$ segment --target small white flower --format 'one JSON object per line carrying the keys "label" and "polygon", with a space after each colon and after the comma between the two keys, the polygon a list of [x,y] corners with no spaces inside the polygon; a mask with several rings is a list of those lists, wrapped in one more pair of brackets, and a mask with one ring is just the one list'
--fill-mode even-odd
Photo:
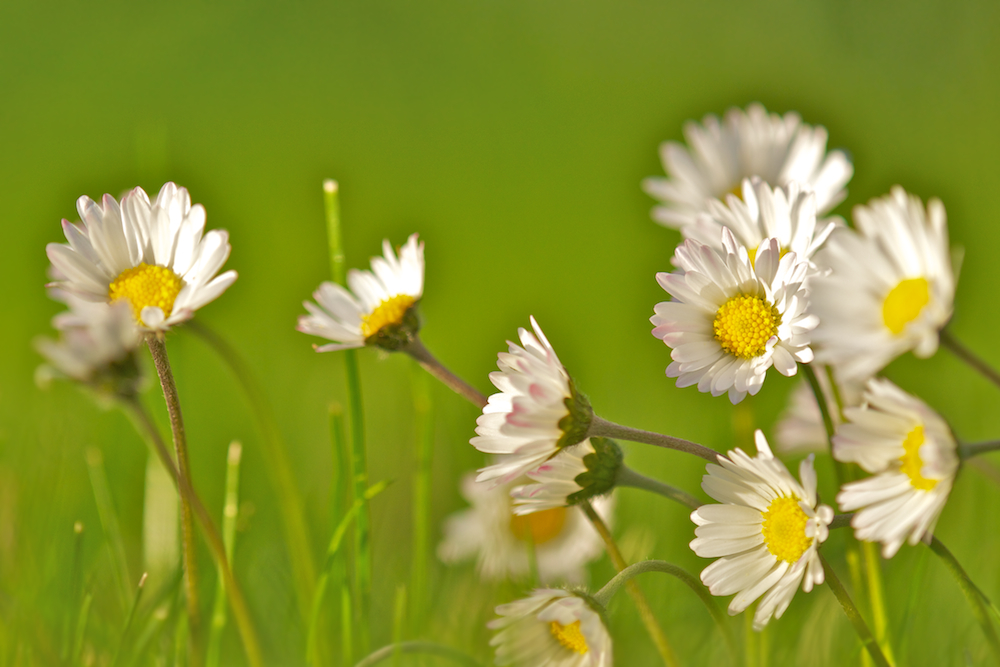
{"label": "small white flower", "polygon": [[868,381],[862,406],[844,410],[847,422],[838,428],[834,440],[833,456],[840,461],[857,463],[874,477],[845,484],[836,498],[844,512],[858,510],[851,522],[858,539],[883,542],[883,557],[891,558],[907,540],[912,546],[932,531],[949,495],[959,464],[956,441],[944,420],[923,402],[883,378]]}
{"label": "small white flower", "polygon": [[415,333],[417,325],[413,308],[422,296],[424,276],[424,245],[414,233],[400,249],[398,259],[388,240],[383,240],[383,256],[371,258],[371,270],[350,270],[346,276],[350,290],[331,282],[323,282],[313,295],[317,304],[305,300],[303,304],[310,314],[299,317],[297,331],[335,341],[316,348],[317,353],[360,347],[371,344],[397,350],[402,340]]}
{"label": "small white flower", "polygon": [[782,254],[792,250],[801,260],[809,260],[822,245],[838,223],[832,220],[817,222],[815,196],[812,192],[802,190],[797,182],[773,189],[759,178],[746,179],[742,182],[742,199],[734,195],[727,195],[725,204],[718,200],[709,200],[706,212],[698,216],[695,222],[680,229],[685,238],[692,238],[719,250],[723,249],[721,242],[721,229],[727,227],[732,231],[738,243],[748,248],[749,255],[753,258],[758,247],[768,238],[777,238]]}
{"label": "small white flower", "polygon": [[[481,577],[491,580],[522,578],[530,572],[528,540],[533,543],[540,580],[546,583],[561,581],[572,583],[583,582],[586,574],[585,565],[603,553],[603,542],[579,507],[560,506],[522,516],[513,515],[510,493],[513,484],[498,485],[476,481],[471,473],[462,478],[462,493],[471,506],[450,516],[444,524],[444,538],[438,548],[438,556],[444,562],[450,564],[476,558]],[[593,499],[594,510],[606,521],[610,520],[613,508],[612,500],[607,497]]]}
{"label": "small white flower", "polygon": [[[789,402],[775,427],[775,438],[778,451],[784,453],[819,451],[829,451],[828,437],[821,413],[814,394],[808,382],[801,380],[790,395]],[[845,407],[860,405],[863,386],[855,381],[845,382],[837,381],[841,401]],[[826,373],[818,372],[817,377],[825,396],[831,396],[830,382]],[[835,427],[840,423],[839,410],[834,408],[829,411]]]}
{"label": "small white flower", "polygon": [[825,580],[817,548],[828,537],[828,526],[834,516],[833,509],[817,502],[817,483],[811,455],[800,464],[801,486],[780,460],[774,458],[760,430],[755,433],[758,455],[752,458],[739,449],[730,451],[727,458],[719,456],[719,465],[709,464],[702,483],[703,491],[723,504],[706,504],[690,515],[697,526],[691,548],[701,557],[719,559],[701,571],[701,579],[714,596],[737,594],[728,607],[730,615],[738,614],[763,595],[754,616],[754,629],[761,630],[773,616],[779,619],[790,603],[800,582],[805,593]]}
{"label": "small white flower", "polygon": [[522,347],[508,340],[509,353],[498,353],[499,372],[490,373],[490,380],[499,391],[490,396],[481,416],[477,420],[476,436],[469,441],[479,451],[497,456],[498,462],[480,470],[479,481],[495,479],[505,483],[536,469],[563,448],[579,443],[585,438],[592,414],[586,399],[573,388],[571,379],[535,320],[530,317],[533,333],[519,327],[518,332]]}
{"label": "small white flower", "polygon": [[226,230],[212,230],[205,233],[205,210],[200,204],[192,206],[186,189],[167,182],[152,203],[142,188],[135,188],[124,196],[120,205],[108,194],[99,205],[84,195],[76,203],[83,224],[77,226],[63,219],[63,229],[69,244],[50,243],[47,247],[48,257],[61,278],[55,285],[84,299],[95,302],[127,301],[132,307],[134,317],[144,330],[162,331],[193,317],[195,311],[221,295],[238,277],[234,270],[215,276],[228,258],[231,249]]}
{"label": "small white flower", "polygon": [[488,627],[498,631],[490,643],[496,648],[496,664],[524,667],[611,667],[613,663],[611,639],[600,613],[593,607],[591,601],[573,593],[557,589],[536,589],[529,597],[496,607],[496,613],[502,617],[488,623]]}
{"label": "small white flower", "polygon": [[853,209],[856,230],[845,228],[836,230],[816,259],[816,263],[829,269],[828,275],[818,276],[811,284],[812,310],[821,320],[813,336],[817,347],[817,360],[835,366],[841,378],[864,381],[878,372],[896,357],[910,350],[923,359],[937,350],[939,332],[951,317],[955,290],[955,279],[950,260],[945,210],[938,199],[929,200],[926,212],[920,200],[896,185],[889,195]]}
{"label": "small white flower", "polygon": [[621,448],[612,440],[598,436],[565,448],[527,475],[534,483],[512,488],[511,495],[515,502],[514,513],[520,515],[570,505],[608,493],[614,488],[623,459]]}
{"label": "small white flower", "polygon": [[848,157],[841,151],[826,152],[827,133],[824,127],[804,125],[796,113],[770,114],[759,104],[751,104],[746,111],[731,107],[722,122],[714,115],[707,115],[700,125],[692,121],[685,124],[684,131],[690,149],[674,142],[665,142],[660,146],[661,158],[669,178],[646,178],[642,189],[663,203],[652,210],[652,218],[664,226],[679,229],[694,222],[699,214],[706,211],[709,200],[720,199],[729,192],[738,195],[742,179],[757,176],[774,187],[784,186],[794,181],[815,194],[818,213],[823,216],[846,196],[846,185],[854,172]]}
{"label": "small white flower", "polygon": [[729,228],[722,228],[722,251],[689,239],[677,247],[674,260],[678,273],[657,273],[657,281],[674,299],[654,306],[653,334],[673,349],[666,376],[678,378],[677,387],[696,385],[699,390],[717,396],[727,393],[734,404],[760,390],[767,370],[773,365],[785,376],[797,373],[797,362],[808,363],[813,357],[807,333],[816,325],[816,317],[805,314],[808,293],[803,285],[809,271],[809,264],[791,251],[782,256],[778,239],[767,239],[759,247],[752,261],[745,246],[739,246]]}

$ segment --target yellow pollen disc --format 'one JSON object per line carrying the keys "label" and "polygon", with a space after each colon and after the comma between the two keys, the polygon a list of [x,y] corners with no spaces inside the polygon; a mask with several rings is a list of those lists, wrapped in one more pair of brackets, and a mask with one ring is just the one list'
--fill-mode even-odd
{"label": "yellow pollen disc", "polygon": [[792,564],[798,561],[811,544],[813,540],[805,535],[805,529],[809,518],[799,506],[797,497],[779,497],[772,502],[763,516],[762,532],[767,550],[779,560]]}
{"label": "yellow pollen disc", "polygon": [[732,355],[745,359],[761,356],[765,353],[768,340],[776,334],[781,322],[781,316],[775,307],[760,297],[745,295],[738,295],[731,298],[718,309],[713,325],[715,338],[721,343],[723,349]]}
{"label": "yellow pollen disc", "polygon": [[131,305],[136,320],[142,324],[141,313],[145,307],[159,307],[166,318],[170,316],[175,300],[183,285],[181,279],[169,268],[141,263],[139,265],[125,270],[109,285],[108,295],[111,302],[126,298]]}
{"label": "yellow pollen disc", "polygon": [[911,278],[901,282],[888,293],[883,304],[882,312],[885,325],[895,335],[901,334],[908,323],[916,319],[929,301],[929,284],[925,278]]}
{"label": "yellow pollen disc", "polygon": [[[748,249],[749,255],[752,264],[756,269],[756,256],[759,245]],[[790,250],[786,248],[779,248],[779,259],[783,258]]]}
{"label": "yellow pollen disc", "polygon": [[535,545],[539,545],[548,542],[560,534],[565,524],[567,511],[565,507],[556,507],[524,515],[513,515],[510,524],[511,531],[517,539],[524,541],[530,538]]}
{"label": "yellow pollen disc", "polygon": [[918,425],[908,433],[903,443],[904,453],[900,460],[902,464],[901,469],[909,478],[912,487],[918,490],[929,491],[936,486],[937,480],[925,478],[921,473],[923,462],[918,452],[925,441],[923,425]]}
{"label": "yellow pollen disc", "polygon": [[415,303],[415,299],[408,295],[400,294],[383,301],[369,314],[362,317],[361,326],[361,332],[365,338],[372,336],[387,325],[400,324],[407,311]]}
{"label": "yellow pollen disc", "polygon": [[568,625],[563,625],[556,621],[550,622],[550,630],[552,634],[563,646],[571,651],[582,655],[587,653],[589,649],[584,636],[580,629],[581,622],[577,620]]}
{"label": "yellow pollen disc", "polygon": [[733,195],[742,200],[742,184],[743,183],[739,182],[731,188],[725,192],[720,196],[720,200],[725,201],[725,195],[729,194]]}

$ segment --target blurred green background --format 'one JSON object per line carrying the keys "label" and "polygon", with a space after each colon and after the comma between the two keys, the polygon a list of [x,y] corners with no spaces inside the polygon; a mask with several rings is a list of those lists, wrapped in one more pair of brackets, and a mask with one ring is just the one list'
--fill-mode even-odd
{"label": "blurred green background", "polygon": [[[321,192],[323,177],[340,180],[348,266],[364,266],[386,237],[398,245],[415,230],[427,244],[423,340],[454,370],[485,392],[496,354],[533,313],[600,414],[619,422],[674,434],[723,450],[737,444],[733,416],[769,429],[794,383],[775,374],[742,410],[664,378],[670,351],[649,334],[652,306],[665,297],[652,275],[666,269],[678,235],[651,223],[640,179],[662,173],[656,148],[661,140],[680,139],[683,121],[757,101],[829,128],[831,145],[850,152],[856,169],[842,213],[899,183],[925,198],[938,195],[946,204],[953,243],[966,248],[953,331],[996,364],[996,250],[1000,241],[996,185],[1000,180],[1000,6],[993,2],[714,2],[510,0],[241,3],[208,0],[164,3],[3,3],[0,7],[0,198],[4,203],[0,268],[4,310],[0,339],[0,665],[57,663],[70,578],[74,521],[84,523],[83,583],[97,594],[90,631],[96,646],[114,646],[125,616],[109,589],[112,573],[85,461],[88,447],[102,451],[131,570],[140,573],[146,448],[122,412],[98,410],[88,396],[65,383],[42,393],[32,381],[39,359],[30,346],[61,307],[45,298],[46,242],[63,242],[59,219],[76,220],[75,199],[176,181],[207,209],[209,226],[229,229],[238,283],[197,317],[233,342],[263,382],[289,445],[318,561],[331,530],[328,405],[345,394],[341,356],[316,354],[294,326],[302,301],[329,272]],[[276,506],[248,408],[229,372],[199,339],[181,329],[168,338],[189,431],[195,482],[210,507],[221,508],[226,446],[232,438],[245,442],[242,527],[235,558],[271,664],[302,664],[302,640]],[[397,480],[373,505],[375,569],[374,646],[390,641],[393,593],[409,577],[413,419],[410,360],[361,351],[372,478]],[[912,591],[916,602],[901,662],[948,665],[984,661],[984,642],[957,588],[934,558],[917,577],[923,549],[907,548],[886,566],[891,621],[898,630]],[[996,438],[1000,430],[997,392],[943,351],[929,361],[899,359],[887,374],[941,411],[965,440]],[[977,469],[963,472],[938,531],[985,592],[1000,599],[998,490]],[[797,596],[785,618],[772,624],[762,640],[771,664],[847,664],[858,659],[855,642],[828,589]],[[473,569],[433,565],[431,606],[422,634],[487,659],[485,620],[519,589],[478,584]],[[646,554],[698,570],[706,564],[687,550],[693,529],[682,508],[628,489],[620,494],[616,533]],[[477,412],[436,386],[433,525],[461,506],[456,479],[483,460],[468,444]],[[722,650],[707,617],[683,586],[654,574],[641,583],[685,664],[711,664]],[[633,445],[626,448],[632,467],[699,493],[699,462]],[[654,653],[625,595],[612,608],[618,665],[654,665]],[[244,659],[231,628],[223,655],[235,665]],[[843,535],[834,535],[828,552],[843,574]],[[591,568],[599,585],[612,571],[605,558]],[[829,503],[835,492],[828,473],[822,490]],[[212,561],[202,552],[208,596]]]}

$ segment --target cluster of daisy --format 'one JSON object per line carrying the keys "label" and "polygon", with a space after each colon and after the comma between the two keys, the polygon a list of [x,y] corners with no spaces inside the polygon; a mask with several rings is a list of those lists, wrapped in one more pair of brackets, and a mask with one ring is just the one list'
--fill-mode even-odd
{"label": "cluster of daisy", "polygon": [[[944,420],[928,406],[878,374],[901,353],[931,356],[952,313],[955,283],[943,204],[935,199],[925,205],[900,187],[854,210],[850,223],[829,213],[843,199],[854,168],[844,152],[827,150],[825,129],[804,124],[796,114],[780,116],[753,105],[685,126],[687,146],[668,141],[661,150],[667,177],[645,180],[644,189],[660,201],[652,218],[684,237],[657,282],[671,298],[653,306],[652,333],[671,349],[667,377],[736,403],[760,391],[770,368],[791,377],[804,365],[816,394],[795,392],[789,417],[778,428],[781,453],[829,442],[833,459],[856,466],[870,476],[845,482],[835,498],[860,540],[880,542],[884,558],[931,536],[961,463],[957,440]],[[586,584],[585,567],[606,545],[615,485],[637,485],[614,438],[661,444],[709,459],[701,487],[716,503],[693,506],[694,553],[715,560],[701,572],[701,580],[715,596],[733,596],[728,612],[738,615],[757,601],[752,625],[758,630],[785,612],[799,587],[807,592],[826,578],[819,551],[834,522],[834,509],[820,500],[812,454],[802,461],[797,480],[757,430],[754,456],[734,447],[724,455],[698,445],[619,426],[598,417],[533,317],[498,359],[490,380],[498,391],[487,398],[449,374],[420,343],[418,307],[424,291],[424,247],[415,233],[397,250],[387,240],[368,270],[351,270],[344,285],[322,282],[298,322],[298,331],[328,340],[317,352],[372,347],[409,354],[483,408],[470,444],[487,456],[485,466],[461,480],[461,492],[471,506],[447,519],[437,554],[446,564],[475,559],[481,578],[525,581],[534,572],[544,586]],[[97,203],[83,196],[77,204],[82,223],[62,223],[68,244],[49,244],[54,294],[71,309],[53,321],[62,339],[38,343],[50,366],[43,376],[62,375],[124,399],[136,392],[135,352],[144,337],[159,336],[225,291],[237,277],[233,270],[217,275],[231,251],[225,231],[205,231],[205,210],[191,203],[187,191],[168,182],[152,203],[141,189]],[[580,588],[538,588],[526,598],[497,608],[495,644],[497,664],[606,666],[613,661],[602,599]],[[822,411],[837,430],[823,431]]]}

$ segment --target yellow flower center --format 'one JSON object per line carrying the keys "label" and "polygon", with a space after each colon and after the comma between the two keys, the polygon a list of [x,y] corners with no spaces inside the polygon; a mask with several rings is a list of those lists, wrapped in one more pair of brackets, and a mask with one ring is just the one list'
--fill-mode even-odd
{"label": "yellow flower center", "polygon": [[908,433],[903,443],[904,453],[900,458],[902,464],[901,469],[909,478],[912,487],[919,490],[928,491],[934,488],[938,482],[937,480],[925,478],[921,473],[923,462],[919,454],[920,448],[925,440],[923,425],[918,425]]}
{"label": "yellow flower center", "polygon": [[729,299],[719,309],[713,324],[715,338],[721,343],[723,349],[733,355],[745,359],[761,356],[765,353],[768,340],[776,334],[781,321],[780,314],[774,306],[760,297],[747,295],[738,295]]}
{"label": "yellow flower center", "polygon": [[550,631],[559,643],[569,650],[582,655],[587,653],[589,649],[584,636],[580,629],[581,624],[580,620],[577,620],[568,625],[563,625],[556,621],[550,622]]}
{"label": "yellow flower center", "polygon": [[181,278],[169,268],[141,263],[139,265],[125,270],[109,285],[108,292],[109,299],[113,302],[122,299],[127,299],[132,307],[136,320],[142,324],[141,313],[145,307],[159,307],[162,311],[165,319],[170,316],[175,300],[183,285]]}
{"label": "yellow flower center", "polygon": [[404,294],[400,294],[383,301],[368,315],[362,316],[361,329],[363,336],[367,338],[375,334],[387,325],[400,324],[405,314],[415,302],[414,297]]}
{"label": "yellow flower center", "polygon": [[798,499],[794,497],[777,497],[769,506],[763,517],[762,531],[768,551],[779,560],[794,564],[811,545],[813,539],[806,536],[805,529],[809,518],[799,506]]}
{"label": "yellow flower center", "polygon": [[928,281],[924,278],[913,278],[902,281],[888,293],[883,304],[882,312],[885,325],[893,334],[898,335],[902,333],[906,325],[917,318],[930,299]]}
{"label": "yellow flower center", "polygon": [[536,545],[543,544],[557,537],[561,532],[565,524],[567,511],[565,507],[556,507],[524,515],[512,515],[510,526],[511,531],[516,538],[523,541],[530,539]]}
{"label": "yellow flower center", "polygon": [[737,182],[735,185],[725,192],[718,198],[723,201],[727,200],[726,199],[725,195],[730,194],[735,196],[742,201],[742,182]]}

